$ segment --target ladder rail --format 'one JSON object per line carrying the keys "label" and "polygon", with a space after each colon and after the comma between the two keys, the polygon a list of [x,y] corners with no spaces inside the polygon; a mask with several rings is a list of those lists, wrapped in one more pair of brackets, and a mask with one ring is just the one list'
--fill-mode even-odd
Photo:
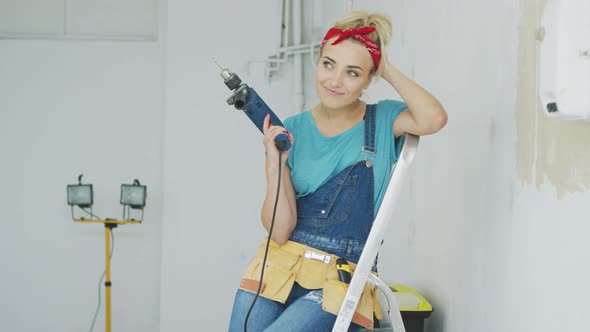
{"label": "ladder rail", "polygon": [[[404,143],[398,160],[392,173],[389,185],[384,196],[383,201],[374,221],[370,232],[340,309],[334,326],[331,332],[346,332],[349,327],[363,290],[371,274],[371,269],[377,256],[380,247],[383,241],[388,222],[393,218],[397,209],[397,202],[402,192],[402,186],[403,182],[407,177],[407,173],[416,153],[419,141],[419,136],[408,134],[404,134]],[[392,326],[399,328],[394,332],[405,332],[405,328],[401,319],[397,302],[394,296],[390,297],[386,295],[390,304],[390,317]]]}

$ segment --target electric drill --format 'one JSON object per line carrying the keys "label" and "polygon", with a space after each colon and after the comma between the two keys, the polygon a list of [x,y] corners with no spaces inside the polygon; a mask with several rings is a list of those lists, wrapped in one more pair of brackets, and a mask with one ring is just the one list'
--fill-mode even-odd
{"label": "electric drill", "polygon": [[[258,128],[262,133],[264,118],[268,113],[270,116],[270,124],[275,125],[284,126],[279,119],[256,92],[253,88],[242,82],[238,75],[226,68],[222,68],[218,65],[222,70],[221,75],[226,85],[233,93],[227,100],[228,105],[232,105],[237,109],[243,111]],[[275,137],[275,144],[279,150],[286,151],[291,147],[291,143],[287,135],[281,133]]]}

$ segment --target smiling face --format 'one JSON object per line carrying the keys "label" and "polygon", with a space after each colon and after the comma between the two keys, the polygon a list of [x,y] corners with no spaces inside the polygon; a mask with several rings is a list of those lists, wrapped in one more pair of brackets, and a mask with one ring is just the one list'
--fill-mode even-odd
{"label": "smiling face", "polygon": [[358,101],[364,89],[368,87],[371,81],[373,69],[373,61],[369,53],[364,44],[352,39],[347,39],[335,45],[330,44],[337,38],[336,37],[326,42],[322,49],[320,59],[316,67],[316,88],[318,96],[323,107],[330,109],[337,109],[347,107]]}

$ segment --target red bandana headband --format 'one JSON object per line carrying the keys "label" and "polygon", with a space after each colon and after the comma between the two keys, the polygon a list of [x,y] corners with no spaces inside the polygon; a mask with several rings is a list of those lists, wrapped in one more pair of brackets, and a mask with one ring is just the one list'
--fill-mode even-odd
{"label": "red bandana headband", "polygon": [[381,54],[379,48],[375,42],[368,37],[363,36],[375,31],[375,27],[366,26],[356,29],[342,30],[338,28],[333,28],[329,29],[321,43],[320,48],[324,46],[327,41],[335,36],[339,36],[331,45],[337,44],[346,39],[350,37],[354,38],[364,43],[372,58],[374,62],[376,71],[379,65]]}

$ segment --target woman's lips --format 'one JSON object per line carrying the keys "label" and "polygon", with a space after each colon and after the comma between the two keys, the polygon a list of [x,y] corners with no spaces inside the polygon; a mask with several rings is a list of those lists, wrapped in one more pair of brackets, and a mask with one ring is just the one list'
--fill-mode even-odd
{"label": "woman's lips", "polygon": [[342,93],[332,90],[328,88],[324,87],[328,94],[332,95],[337,96],[343,95],[345,93]]}

